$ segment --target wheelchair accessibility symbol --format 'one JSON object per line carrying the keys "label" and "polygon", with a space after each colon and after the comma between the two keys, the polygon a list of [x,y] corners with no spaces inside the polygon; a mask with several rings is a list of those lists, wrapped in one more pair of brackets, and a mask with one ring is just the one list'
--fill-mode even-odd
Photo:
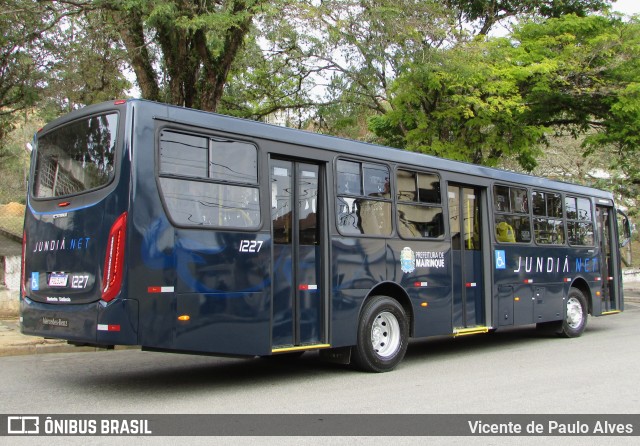
{"label": "wheelchair accessibility symbol", "polygon": [[506,269],[506,258],[505,251],[503,250],[496,250],[495,253],[495,261],[496,269]]}

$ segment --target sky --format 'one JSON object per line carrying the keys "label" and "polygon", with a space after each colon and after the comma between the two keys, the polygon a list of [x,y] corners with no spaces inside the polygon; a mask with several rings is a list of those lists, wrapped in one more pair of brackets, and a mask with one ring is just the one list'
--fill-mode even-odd
{"label": "sky", "polygon": [[619,12],[630,15],[640,13],[640,1],[636,0],[619,0],[613,4],[613,10]]}

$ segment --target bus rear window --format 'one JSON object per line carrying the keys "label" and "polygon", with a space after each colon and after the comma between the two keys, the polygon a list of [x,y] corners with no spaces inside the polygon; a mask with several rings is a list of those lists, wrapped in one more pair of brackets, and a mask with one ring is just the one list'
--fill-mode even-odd
{"label": "bus rear window", "polygon": [[38,138],[33,194],[37,198],[50,198],[77,194],[104,186],[110,182],[114,174],[114,160],[117,132],[118,117],[116,113],[88,117],[84,120],[76,121],[54,130]]}

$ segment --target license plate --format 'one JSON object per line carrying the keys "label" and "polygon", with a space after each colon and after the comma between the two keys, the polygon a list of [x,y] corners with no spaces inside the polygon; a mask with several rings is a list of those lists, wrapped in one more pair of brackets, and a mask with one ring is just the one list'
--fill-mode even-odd
{"label": "license plate", "polygon": [[68,274],[64,273],[58,273],[54,272],[49,276],[48,285],[50,287],[66,287],[68,282]]}

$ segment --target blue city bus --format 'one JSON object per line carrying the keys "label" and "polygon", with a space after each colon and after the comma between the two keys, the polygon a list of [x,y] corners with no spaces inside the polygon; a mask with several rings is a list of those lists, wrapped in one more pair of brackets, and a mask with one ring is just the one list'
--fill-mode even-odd
{"label": "blue city bus", "polygon": [[568,337],[581,336],[589,317],[620,313],[623,309],[621,262],[629,234],[628,219],[619,221],[611,192],[384,147],[141,100],[123,100],[82,108],[49,124],[37,133],[33,150],[24,230],[21,301],[22,333],[92,345],[139,345],[143,350],[248,357],[290,354],[316,349],[327,359],[354,364],[363,370],[380,372],[393,369],[403,358],[410,338],[471,335],[527,324]]}

